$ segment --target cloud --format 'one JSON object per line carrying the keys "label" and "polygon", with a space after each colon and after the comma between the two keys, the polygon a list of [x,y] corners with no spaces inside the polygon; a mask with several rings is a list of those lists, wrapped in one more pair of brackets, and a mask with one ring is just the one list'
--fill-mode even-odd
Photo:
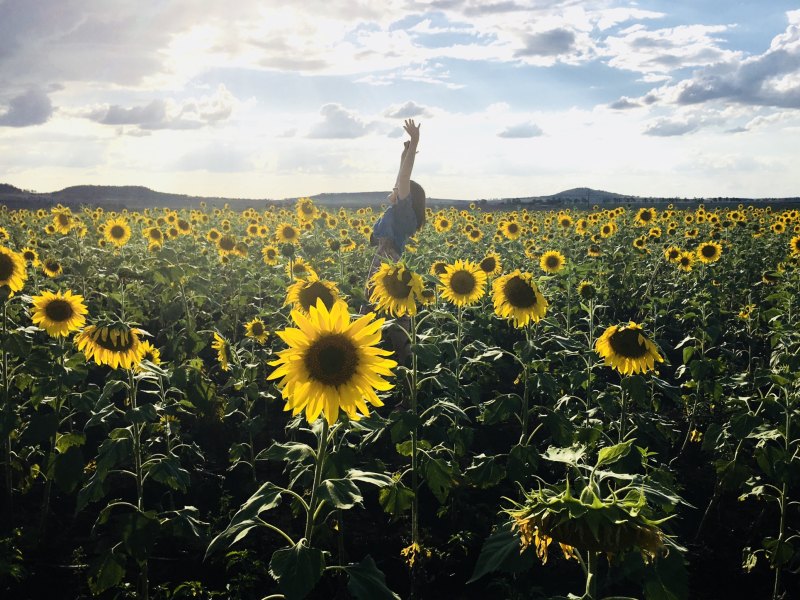
{"label": "cloud", "polygon": [[698,129],[699,123],[694,120],[682,120],[665,118],[661,118],[653,122],[644,129],[644,135],[660,137],[664,137],[681,136],[693,132]]}
{"label": "cloud", "polygon": [[498,137],[515,139],[524,138],[531,138],[543,135],[542,129],[534,123],[526,122],[510,126],[498,133]]}
{"label": "cloud", "polygon": [[426,107],[419,105],[412,101],[408,101],[401,105],[392,105],[383,113],[385,117],[395,119],[403,118],[402,119],[424,116],[425,117],[431,116],[431,114]]}
{"label": "cloud", "polygon": [[349,139],[362,137],[374,130],[375,125],[363,122],[355,113],[349,111],[339,104],[325,104],[320,110],[323,119],[311,127],[306,137],[321,139]]}
{"label": "cloud", "polygon": [[173,168],[179,171],[203,171],[219,173],[242,172],[251,170],[254,166],[248,156],[241,150],[226,144],[212,144],[205,147],[186,153],[175,161]]}
{"label": "cloud", "polygon": [[106,125],[133,125],[143,130],[177,129],[175,130],[196,129],[223,121],[229,118],[237,101],[224,85],[219,85],[214,95],[196,99],[190,99],[180,102],[169,99],[156,99],[145,105],[126,108],[118,105],[105,105],[91,109],[82,115],[91,120]]}
{"label": "cloud", "polygon": [[519,49],[515,52],[515,56],[521,57],[534,56],[554,56],[571,52],[575,46],[576,38],[574,31],[562,28],[530,34],[525,37],[524,42],[524,48]]}
{"label": "cloud", "polygon": [[49,96],[43,91],[36,89],[29,90],[11,99],[5,112],[0,115],[0,126],[15,127],[27,127],[45,123],[50,117],[54,110]]}
{"label": "cloud", "polygon": [[616,101],[609,104],[609,108],[616,110],[625,110],[640,107],[641,104],[628,98],[623,96],[623,97]]}

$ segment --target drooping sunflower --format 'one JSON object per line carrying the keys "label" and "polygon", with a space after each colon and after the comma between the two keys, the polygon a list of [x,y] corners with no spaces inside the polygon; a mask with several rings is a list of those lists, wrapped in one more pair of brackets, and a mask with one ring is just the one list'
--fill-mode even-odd
{"label": "drooping sunflower", "polygon": [[422,281],[421,276],[409,269],[403,264],[393,264],[383,263],[380,268],[370,279],[370,286],[372,290],[369,301],[375,305],[377,311],[384,311],[395,317],[400,317],[404,315],[417,315],[416,301],[421,300],[422,290]]}
{"label": "drooping sunflower", "polygon": [[333,305],[340,297],[340,293],[335,283],[321,279],[314,273],[310,273],[309,276],[303,279],[298,279],[292,284],[288,288],[284,306],[291,304],[295,310],[299,310],[307,314],[311,307],[317,306],[316,305],[318,299],[322,300],[328,310],[332,309]]}
{"label": "drooping sunflower", "polygon": [[284,222],[279,224],[276,230],[276,238],[278,242],[295,244],[299,243],[300,235],[300,231],[288,222]]}
{"label": "drooping sunflower", "polygon": [[467,261],[458,260],[452,265],[447,265],[445,273],[440,276],[440,283],[439,287],[441,296],[445,299],[460,307],[472,305],[484,296],[487,276],[477,264]]}
{"label": "drooping sunflower", "polygon": [[717,242],[703,242],[698,246],[696,251],[698,259],[705,264],[709,264],[715,262],[720,258],[722,251],[722,245]]}
{"label": "drooping sunflower", "polygon": [[81,295],[73,295],[72,290],[68,290],[64,293],[45,291],[40,295],[32,297],[33,311],[31,318],[33,323],[45,331],[52,337],[66,337],[72,332],[81,329],[85,324],[85,315],[89,312]]}
{"label": "drooping sunflower", "polygon": [[116,322],[88,326],[75,336],[74,341],[79,350],[83,351],[87,361],[93,359],[97,365],[107,365],[113,369],[122,368],[128,369],[136,367],[141,361],[143,356],[143,349],[140,336],[144,334],[142,330],[123,323]]}
{"label": "drooping sunflower", "polygon": [[532,321],[537,322],[545,315],[548,303],[533,280],[532,274],[523,272],[516,270],[500,277],[493,282],[493,301],[495,313],[501,318],[513,320],[515,327],[522,328]]}
{"label": "drooping sunflower", "polygon": [[129,242],[131,235],[131,229],[126,220],[121,218],[113,218],[106,221],[103,233],[104,239],[108,242],[120,248]]}
{"label": "drooping sunflower", "polygon": [[555,250],[550,250],[541,255],[540,264],[541,269],[548,273],[557,273],[564,267],[566,260],[563,254]]}
{"label": "drooping sunflower", "polygon": [[255,318],[245,324],[245,336],[254,339],[262,345],[267,340],[269,333],[264,323],[259,318]]}
{"label": "drooping sunflower", "polygon": [[214,339],[211,345],[212,349],[216,350],[217,354],[217,359],[220,365],[220,368],[224,371],[229,371],[230,369],[231,351],[229,342],[218,333],[214,331],[213,335]]}
{"label": "drooping sunflower", "polygon": [[640,326],[631,320],[628,325],[615,325],[608,327],[595,344],[595,349],[599,355],[605,359],[605,364],[614,368],[623,375],[627,375],[646,372],[654,369],[655,362],[664,362],[655,344],[647,338]]}
{"label": "drooping sunflower", "polygon": [[490,252],[480,261],[479,266],[488,276],[494,276],[500,274],[502,267],[500,256],[494,252]]}
{"label": "drooping sunflower", "polygon": [[379,348],[383,318],[376,319],[373,312],[351,321],[346,302],[336,302],[330,312],[320,300],[307,316],[299,311],[292,311],[291,316],[298,328],[287,328],[276,333],[290,347],[277,353],[280,357],[269,364],[277,368],[268,376],[269,380],[281,378],[277,384],[286,402],[284,410],[296,415],[304,411],[308,423],[315,422],[321,413],[331,426],[337,421],[341,409],[354,421],[369,415],[368,403],[377,408],[384,405],[375,392],[390,390],[394,385],[383,378],[393,376],[392,369],[398,365],[395,361],[385,358],[392,351]]}
{"label": "drooping sunflower", "polygon": [[7,248],[0,246],[0,287],[8,286],[12,294],[22,289],[27,278],[27,273],[25,261],[22,255]]}
{"label": "drooping sunflower", "polygon": [[63,273],[63,268],[60,262],[53,258],[47,258],[41,262],[41,267],[45,275],[49,278],[55,278]]}

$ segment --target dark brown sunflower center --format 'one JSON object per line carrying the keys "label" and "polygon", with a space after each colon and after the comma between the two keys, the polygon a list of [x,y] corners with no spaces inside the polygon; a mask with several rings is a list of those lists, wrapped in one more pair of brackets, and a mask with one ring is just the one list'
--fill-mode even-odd
{"label": "dark brown sunflower center", "polygon": [[4,253],[0,253],[0,281],[10,279],[15,272],[15,264],[12,258],[8,255]]}
{"label": "dark brown sunflower center", "polygon": [[518,232],[519,230],[519,226],[515,223],[510,223],[507,228],[508,232],[514,234]]}
{"label": "dark brown sunflower center", "polygon": [[65,226],[70,224],[70,217],[67,215],[62,213],[57,216],[57,220],[60,226]]}
{"label": "dark brown sunflower center", "polygon": [[27,261],[31,261],[35,260],[36,256],[34,252],[29,250],[24,252],[23,253],[23,258]]}
{"label": "dark brown sunflower center", "polygon": [[683,266],[687,266],[689,265],[691,261],[689,257],[685,256],[682,256],[680,259],[680,265]]}
{"label": "dark brown sunflower center", "polygon": [[652,218],[652,214],[648,211],[644,212],[640,215],[640,220],[646,222],[650,221]]}
{"label": "dark brown sunflower center", "polygon": [[446,271],[446,263],[440,262],[436,262],[438,263],[435,263],[433,268],[436,275],[443,275]]}
{"label": "dark brown sunflower center", "polygon": [[152,229],[150,232],[150,238],[154,240],[160,240],[162,237],[162,232],[158,229]]}
{"label": "dark brown sunflower center", "polygon": [[328,310],[332,308],[334,301],[333,293],[322,283],[318,281],[315,281],[300,290],[298,297],[301,305],[307,312],[312,306],[316,306],[317,299],[321,299]]}
{"label": "dark brown sunflower center", "polygon": [[487,273],[493,272],[496,268],[496,259],[493,257],[487,257],[482,260],[480,264],[480,268]]}
{"label": "dark brown sunflower center", "polygon": [[110,230],[110,236],[114,239],[121,239],[125,237],[125,228],[120,225],[113,225]]}
{"label": "dark brown sunflower center", "polygon": [[706,258],[712,258],[716,256],[717,250],[715,246],[709,244],[701,247],[701,254]]}
{"label": "dark brown sunflower center", "polygon": [[[138,340],[134,336],[132,332],[125,332],[122,330],[116,330],[112,328],[99,328],[92,336],[93,342],[102,348],[114,352],[125,352],[134,347]],[[108,333],[103,337],[104,330]]]}
{"label": "dark brown sunflower center", "polygon": [[48,271],[52,272],[56,272],[60,270],[60,264],[56,261],[52,260],[49,260],[45,261],[44,266]]}
{"label": "dark brown sunflower center", "polygon": [[288,226],[283,228],[282,233],[285,239],[293,239],[296,235],[294,228]]}
{"label": "dark brown sunflower center", "polygon": [[462,270],[456,272],[451,276],[450,283],[450,287],[453,292],[460,295],[469,295],[475,290],[476,284],[476,280],[473,274],[467,271]]}
{"label": "dark brown sunflower center", "polygon": [[232,251],[235,247],[236,243],[234,239],[230,236],[222,236],[219,241],[219,246],[222,250],[227,251]]}
{"label": "dark brown sunflower center", "polygon": [[213,231],[209,232],[209,237],[210,239],[215,240],[219,239],[220,235],[217,231]]}
{"label": "dark brown sunflower center", "polygon": [[309,374],[310,378],[323,384],[336,387],[350,382],[355,374],[359,364],[359,357],[357,349],[351,339],[342,334],[326,334],[319,338],[308,348],[303,357],[304,364]]}
{"label": "dark brown sunflower center", "polygon": [[478,238],[482,235],[481,234],[480,230],[476,229],[472,229],[474,230],[470,230],[469,235],[472,238]]}
{"label": "dark brown sunflower center", "polygon": [[186,221],[182,219],[180,219],[177,224],[179,229],[184,231],[188,231],[190,228],[190,224]]}
{"label": "dark brown sunflower center", "polygon": [[514,276],[507,281],[503,288],[503,292],[509,304],[516,308],[529,308],[535,305],[537,302],[536,294],[528,282],[518,276]]}
{"label": "dark brown sunflower center", "polygon": [[397,299],[407,299],[411,293],[412,288],[410,284],[411,278],[411,274],[407,271],[403,271],[402,275],[398,275],[398,271],[394,270],[383,278],[383,286],[391,297]]}
{"label": "dark brown sunflower center", "polygon": [[64,322],[68,320],[73,316],[74,312],[72,305],[67,301],[60,299],[55,299],[48,303],[45,308],[45,313],[49,320],[55,322]]}
{"label": "dark brown sunflower center", "polygon": [[668,254],[670,260],[672,260],[676,259],[679,255],[679,251],[675,249],[671,249]]}
{"label": "dark brown sunflower center", "polygon": [[637,359],[642,357],[648,352],[645,344],[639,341],[640,331],[633,329],[624,329],[616,332],[611,336],[609,342],[614,353],[625,358]]}
{"label": "dark brown sunflower center", "polygon": [[443,228],[447,228],[450,224],[448,220],[447,219],[444,219],[440,220],[440,227]]}
{"label": "dark brown sunflower center", "polygon": [[559,267],[561,263],[559,256],[551,255],[546,257],[545,261],[545,265],[550,269],[555,269]]}
{"label": "dark brown sunflower center", "polygon": [[567,227],[571,225],[571,221],[567,219],[562,219],[560,222],[561,226],[563,227]]}
{"label": "dark brown sunflower center", "polygon": [[256,322],[251,325],[251,334],[256,337],[263,335],[265,332],[263,324],[259,322]]}

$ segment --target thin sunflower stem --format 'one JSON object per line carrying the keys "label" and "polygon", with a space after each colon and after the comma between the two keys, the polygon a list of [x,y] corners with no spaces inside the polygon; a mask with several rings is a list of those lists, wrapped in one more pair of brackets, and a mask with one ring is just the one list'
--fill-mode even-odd
{"label": "thin sunflower stem", "polygon": [[[7,523],[13,524],[13,477],[11,465],[12,448],[11,445],[11,432],[9,431],[4,442],[4,468],[6,500],[5,504],[6,508],[5,512]],[[6,341],[7,333],[7,310],[8,300],[4,298],[2,312],[2,365],[3,387],[3,397],[2,412],[12,413],[9,398],[9,387],[8,354]]]}
{"label": "thin sunflower stem", "polygon": [[[414,424],[411,432],[412,450],[412,488],[413,492],[412,507],[412,544],[419,544],[419,498],[418,494],[419,490],[418,439],[418,399],[417,395],[418,379],[418,374],[417,353],[412,351],[412,367],[410,393],[411,395],[411,411],[414,418]],[[416,315],[411,315],[411,341],[413,349],[417,342],[417,328]]]}
{"label": "thin sunflower stem", "polygon": [[[137,508],[140,513],[144,512],[143,484],[144,480],[141,440],[141,436],[144,425],[134,422],[131,429],[132,435],[133,454],[137,496]],[[137,598],[140,600],[149,600],[149,588],[148,559],[144,558],[139,564],[140,571],[137,588]],[[134,375],[134,370],[131,368],[127,370],[130,402],[132,411],[136,411],[137,407],[137,386]]]}
{"label": "thin sunflower stem", "polygon": [[586,568],[586,583],[585,592],[583,597],[587,600],[597,600],[597,568],[599,560],[599,553],[595,551],[588,551],[585,564]]}
{"label": "thin sunflower stem", "polygon": [[621,407],[621,413],[620,422],[618,443],[622,443],[624,440],[626,431],[627,411],[627,403],[628,399],[625,390],[623,380],[620,383]]}
{"label": "thin sunflower stem", "polygon": [[[530,389],[529,382],[530,373],[529,368],[529,361],[523,361],[523,392],[521,422],[521,429],[520,444],[524,445],[528,437],[529,419],[529,415],[530,411],[529,402]],[[526,324],[525,331],[526,342],[527,347],[531,347],[530,326]]]}
{"label": "thin sunflower stem", "polygon": [[304,537],[310,546],[311,545],[315,516],[317,511],[318,493],[327,452],[329,426],[326,418],[323,417],[322,429],[318,439],[318,447],[316,457],[315,469],[311,497],[308,510]]}
{"label": "thin sunflower stem", "polygon": [[[42,503],[39,527],[39,541],[43,540],[45,535],[50,502],[52,492],[53,474],[54,468],[53,464],[58,433],[58,425],[51,437],[48,452],[44,463],[46,480]],[[56,399],[54,406],[54,410],[56,418],[56,423],[60,425],[63,402],[62,392],[63,388],[62,376],[64,369],[64,342],[63,338],[59,338],[58,348],[59,358],[59,369],[57,378]]]}

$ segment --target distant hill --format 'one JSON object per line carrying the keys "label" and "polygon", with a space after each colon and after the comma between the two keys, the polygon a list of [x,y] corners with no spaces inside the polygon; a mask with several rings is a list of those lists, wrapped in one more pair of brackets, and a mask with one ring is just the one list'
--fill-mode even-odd
{"label": "distant hill", "polygon": [[[280,206],[290,206],[296,201],[295,197],[282,199],[256,198],[251,199],[196,196],[159,192],[143,186],[108,186],[86,185],[72,186],[55,192],[41,193],[21,189],[7,183],[0,183],[0,204],[13,209],[25,208],[30,209],[48,208],[59,203],[75,208],[83,205],[101,206],[115,210],[126,208],[134,210],[157,207],[183,208],[196,207],[203,201],[209,206],[222,206],[228,203],[232,208],[243,209],[248,207],[261,208],[273,204]],[[626,195],[584,187],[577,187],[549,195],[471,200],[438,198],[428,198],[428,206],[453,206],[462,207],[472,201],[487,209],[502,209],[515,206],[548,209],[564,206],[573,206],[577,208],[589,208],[594,205],[604,206],[623,205],[646,205],[659,206],[672,203],[678,206],[692,206],[702,202],[711,204],[768,203],[789,206],[800,206],[800,198],[687,198],[647,197]],[[328,207],[377,207],[386,203],[388,191],[369,192],[323,193],[311,196],[315,203]]]}

